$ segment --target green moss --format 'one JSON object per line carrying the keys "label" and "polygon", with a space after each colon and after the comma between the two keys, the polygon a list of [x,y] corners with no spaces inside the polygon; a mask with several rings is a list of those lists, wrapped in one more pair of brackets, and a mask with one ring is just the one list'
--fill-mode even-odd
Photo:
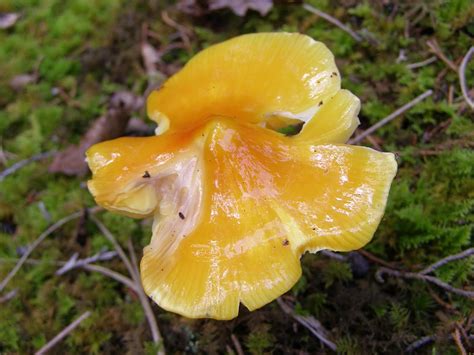
{"label": "green moss", "polygon": [[267,324],[260,324],[258,327],[254,328],[251,334],[246,338],[245,344],[251,354],[262,354],[268,349],[272,347],[275,340],[274,336],[270,333],[271,326]]}
{"label": "green moss", "polygon": [[[417,69],[409,69],[406,65],[424,60],[433,55],[427,48],[426,41],[435,38],[446,56],[457,64],[472,44],[474,7],[469,0],[439,1],[415,1],[409,5],[390,1],[338,2],[311,0],[310,4],[336,17],[365,38],[360,44],[345,32],[297,5],[278,4],[264,17],[252,10],[243,19],[226,10],[198,17],[188,16],[174,9],[167,9],[169,16],[190,29],[191,51],[177,48],[162,57],[163,65],[183,65],[200,49],[238,34],[269,31],[302,31],[327,44],[336,56],[344,87],[354,92],[362,100],[361,129],[367,128],[426,90],[432,89],[434,94],[374,133],[373,137],[382,150],[398,152],[399,170],[391,190],[386,213],[373,240],[366,249],[382,259],[395,262],[402,269],[416,271],[447,255],[459,252],[472,245],[474,187],[472,142],[473,116],[463,102],[457,74],[440,60]],[[70,143],[78,143],[92,121],[105,112],[110,95],[123,88],[142,94],[148,85],[140,53],[143,25],[159,36],[147,39],[159,50],[178,40],[174,29],[160,20],[161,10],[175,2],[103,0],[92,2],[85,0],[3,0],[0,5],[0,12],[20,12],[22,16],[13,28],[0,31],[0,98],[0,145],[8,158],[5,167],[37,153],[62,149]],[[56,277],[53,261],[67,260],[74,252],[85,258],[111,246],[94,224],[88,221],[81,241],[77,241],[78,223],[70,222],[48,237],[31,256],[41,262],[37,265],[24,265],[8,286],[8,290],[18,288],[18,295],[0,307],[0,353],[33,353],[79,315],[89,309],[95,313],[64,340],[59,351],[66,353],[156,352],[136,294],[117,282],[97,273],[78,270]],[[402,353],[408,344],[424,335],[449,333],[449,324],[464,324],[472,311],[472,301],[419,281],[388,278],[384,284],[377,283],[373,276],[379,265],[371,263],[367,275],[353,274],[350,263],[342,263],[317,254],[302,257],[303,276],[291,291],[297,314],[317,317],[330,332],[341,354]],[[230,335],[235,334],[248,353],[317,353],[323,351],[318,340],[286,316],[275,304],[251,313],[243,310],[239,319],[229,322],[186,320],[153,306],[169,353],[198,352],[221,353],[231,346]],[[0,229],[0,258],[18,258],[18,253],[51,224],[70,213],[95,204],[84,185],[86,177],[65,177],[47,173],[49,159],[28,165],[0,182],[0,226],[14,224],[16,232]],[[137,251],[149,243],[151,224],[105,212],[98,215],[124,245],[131,237]],[[437,270],[434,275],[458,288],[468,287],[473,281],[473,258],[450,263]],[[37,81],[16,92],[8,82],[18,74],[39,74]],[[451,342],[440,341],[421,350],[426,352],[455,353],[457,347]],[[116,258],[103,265],[127,276],[125,266]],[[466,71],[467,87],[474,87],[474,67],[470,63]],[[0,280],[14,264],[0,262]],[[439,300],[449,304],[453,311],[446,311]],[[281,133],[295,133],[292,126]],[[427,11],[415,22],[422,9]],[[412,16],[409,9],[418,9]]]}

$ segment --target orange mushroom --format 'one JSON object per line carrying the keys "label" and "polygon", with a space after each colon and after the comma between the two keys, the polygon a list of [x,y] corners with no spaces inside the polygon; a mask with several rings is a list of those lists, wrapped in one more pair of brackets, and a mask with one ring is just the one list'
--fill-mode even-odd
{"label": "orange mushroom", "polygon": [[[98,204],[110,210],[133,217],[154,216],[153,235],[141,262],[142,283],[147,294],[164,309],[192,318],[230,319],[237,316],[240,302],[252,311],[263,306],[289,290],[301,275],[300,257],[303,253],[323,250],[348,251],[360,248],[370,241],[383,215],[390,186],[397,169],[394,154],[378,152],[364,147],[344,145],[358,124],[359,99],[347,91],[340,89],[340,76],[331,53],[326,46],[304,35],[289,33],[260,33],[241,36],[203,50],[147,99],[148,115],[159,124],[155,136],[143,138],[126,137],[97,144],[87,151],[87,160],[94,176],[87,184]],[[286,136],[270,129],[296,120],[304,122],[303,130],[295,136]]]}

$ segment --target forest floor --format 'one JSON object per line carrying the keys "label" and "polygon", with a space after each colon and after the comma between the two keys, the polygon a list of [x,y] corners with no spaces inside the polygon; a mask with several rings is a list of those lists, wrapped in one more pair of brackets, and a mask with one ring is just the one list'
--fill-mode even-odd
{"label": "forest floor", "polygon": [[[474,61],[462,63],[474,39],[474,4],[470,0],[400,1],[313,0],[307,3],[342,22],[350,31],[311,12],[298,1],[278,1],[265,16],[251,9],[243,16],[237,14],[239,1],[220,1],[228,7],[211,11],[204,1],[172,1],[68,0],[3,0],[0,4],[0,210],[0,354],[34,353],[85,312],[89,316],[51,351],[58,354],[91,353],[154,353],[164,347],[168,353],[272,353],[317,354],[332,353],[331,346],[342,354],[398,354],[411,351],[429,354],[474,353],[474,304],[472,299],[474,262],[472,236],[474,191],[473,112],[465,96],[474,97]],[[106,114],[118,95],[126,95],[133,117],[127,126],[116,128],[115,135],[151,135],[154,128],[140,107],[144,93],[181,68],[199,49],[246,32],[299,31],[325,43],[335,55],[344,87],[362,99],[359,134],[424,93],[424,97],[357,144],[396,153],[400,168],[391,190],[387,210],[372,242],[360,251],[347,254],[319,253],[302,257],[303,277],[284,297],[252,313],[242,308],[239,317],[229,322],[186,319],[151,305],[163,339],[161,345],[154,342],[147,315],[136,292],[117,280],[92,269],[78,267],[58,276],[59,264],[76,255],[81,259],[93,256],[103,259],[94,263],[128,276],[126,267],[118,257],[103,252],[114,249],[91,217],[95,204],[85,185],[90,174],[76,166],[78,149],[51,168],[50,163],[71,144],[79,144],[95,120]],[[130,238],[138,257],[150,238],[151,221],[134,220],[101,210],[95,213],[125,249]],[[8,276],[18,261],[49,226],[69,215],[71,220],[58,227],[37,246],[15,275]],[[467,251],[428,273],[419,273],[434,262]],[[459,81],[465,77],[467,92],[464,96]],[[323,334],[324,327],[325,346],[313,333]],[[260,7],[271,1],[257,1]],[[25,158],[25,165],[16,169]]]}

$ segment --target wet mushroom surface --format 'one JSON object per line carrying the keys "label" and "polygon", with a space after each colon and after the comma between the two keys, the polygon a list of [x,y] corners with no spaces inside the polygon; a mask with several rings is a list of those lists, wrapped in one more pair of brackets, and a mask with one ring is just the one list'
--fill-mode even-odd
{"label": "wet mushroom surface", "polygon": [[[240,303],[252,310],[262,307],[290,289],[301,276],[300,258],[302,254],[321,250],[348,251],[361,248],[370,241],[383,215],[391,183],[397,170],[394,154],[344,144],[358,125],[359,99],[341,87],[340,76],[331,53],[324,44],[298,33],[261,33],[241,36],[207,48],[190,60],[187,65],[147,98],[148,116],[159,124],[154,137],[125,137],[97,144],[87,151],[87,161],[93,174],[88,186],[97,203],[109,210],[137,218],[150,217],[154,219],[150,244],[145,248],[141,264],[141,278],[146,293],[162,308],[192,318],[232,319],[237,316]],[[301,133],[287,137],[276,130],[296,122],[302,123]]]}

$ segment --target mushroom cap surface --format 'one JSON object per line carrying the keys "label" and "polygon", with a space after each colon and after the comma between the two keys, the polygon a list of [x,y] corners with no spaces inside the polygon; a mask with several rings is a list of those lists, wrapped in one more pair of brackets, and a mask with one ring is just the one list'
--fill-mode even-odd
{"label": "mushroom cap surface", "polygon": [[[179,72],[148,97],[147,108],[150,117],[158,122],[157,136],[142,138],[125,137],[95,145],[86,154],[93,176],[88,185],[98,204],[110,210],[133,217],[154,217],[153,235],[141,262],[142,283],[147,294],[163,308],[192,318],[232,319],[237,316],[240,302],[251,310],[262,307],[290,289],[301,275],[300,257],[303,253],[321,250],[348,251],[361,248],[370,241],[383,215],[390,187],[397,168],[393,154],[342,144],[351,136],[358,124],[359,100],[348,91],[340,89],[340,78],[331,53],[324,45],[300,34],[266,33],[241,36],[208,48],[197,55]],[[300,119],[304,124],[300,134],[289,137],[268,128]]]}

